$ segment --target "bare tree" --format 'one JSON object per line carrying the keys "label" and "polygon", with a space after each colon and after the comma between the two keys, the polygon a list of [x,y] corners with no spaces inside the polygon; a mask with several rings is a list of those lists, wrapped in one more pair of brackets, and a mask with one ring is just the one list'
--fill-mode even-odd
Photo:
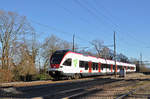
{"label": "bare tree", "polygon": [[124,55],[121,53],[117,55],[117,60],[123,62],[129,62],[129,61],[128,57]]}
{"label": "bare tree", "polygon": [[49,64],[49,61],[50,57],[56,50],[65,49],[70,49],[71,47],[71,43],[70,43],[59,38],[54,35],[49,36],[51,37],[46,38],[42,46],[42,53],[41,53],[44,60],[44,65],[46,68]]}
{"label": "bare tree", "polygon": [[12,45],[11,43],[17,36],[23,34],[21,33],[26,33],[30,30],[28,30],[27,20],[26,22],[26,17],[22,16],[19,16],[18,14],[11,12],[0,11],[0,36],[1,52],[1,57],[2,69],[6,69],[7,70],[9,68],[10,64],[10,50]]}
{"label": "bare tree", "polygon": [[48,63],[49,59],[52,54],[53,53],[57,50],[60,49],[60,45],[61,47],[60,43],[60,39],[57,37],[53,35],[51,35],[51,36],[46,38],[42,46],[42,53],[41,53],[43,57],[45,60],[44,64],[47,65],[48,65]]}
{"label": "bare tree", "polygon": [[14,50],[12,51],[16,51],[14,53],[15,60],[14,58],[13,64],[14,63],[13,67],[14,66],[12,70],[13,70],[14,76],[15,79],[19,79],[16,77],[20,77],[20,76],[24,77],[24,81],[27,76],[31,76],[35,74],[36,74],[37,70],[36,72],[36,63],[34,57],[33,59],[33,54],[35,54],[35,59],[37,54],[35,53],[33,53],[32,44],[32,42],[28,41],[24,42],[15,42],[14,47],[13,46]]}
{"label": "bare tree", "polygon": [[35,74],[36,70],[35,65],[35,60],[33,58],[32,52],[29,51],[28,46],[29,45],[23,44],[20,49],[21,53],[21,57],[20,55],[21,59],[21,61],[20,61],[19,65],[22,69],[21,68],[21,72],[22,70],[21,75],[30,75]]}
{"label": "bare tree", "polygon": [[103,45],[104,42],[99,40],[94,40],[91,42],[90,43],[94,48],[97,52],[99,58],[100,56],[101,58],[101,51],[104,46]]}
{"label": "bare tree", "polygon": [[110,49],[108,47],[104,46],[100,52],[102,57],[106,59],[109,59],[110,57]]}
{"label": "bare tree", "polygon": [[[33,33],[34,33],[33,29],[29,23],[28,22],[25,16],[20,16],[16,13],[12,12],[0,11],[0,47],[0,63],[1,69],[5,70],[6,71],[4,74],[5,75],[7,75],[8,74],[7,71],[10,73],[14,71],[17,71],[13,74],[11,74],[15,76],[15,73],[18,72],[20,73],[18,74],[24,74],[20,72],[22,71],[28,71],[28,73],[34,73],[33,71],[35,71],[35,61],[37,50],[35,46],[37,46],[32,42],[35,42],[35,40],[31,38]],[[26,39],[26,35],[28,35],[28,38],[31,40],[32,44],[27,44],[29,41],[29,40],[24,40]],[[29,71],[27,70],[33,70],[31,71],[33,72]],[[27,63],[31,63],[31,64],[27,64]],[[25,47],[24,49],[22,48]],[[32,64],[32,66],[30,65]],[[21,67],[22,66],[24,67]]]}
{"label": "bare tree", "polygon": [[[61,39],[61,43],[60,41],[61,45],[60,48],[63,49],[71,49],[72,45],[72,44],[66,41],[62,40]],[[76,44],[76,46],[77,46],[77,45]]]}

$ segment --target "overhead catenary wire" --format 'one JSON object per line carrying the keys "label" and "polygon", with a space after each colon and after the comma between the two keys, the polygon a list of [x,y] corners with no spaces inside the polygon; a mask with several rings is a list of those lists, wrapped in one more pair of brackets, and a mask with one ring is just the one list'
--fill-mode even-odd
{"label": "overhead catenary wire", "polygon": [[[117,33],[115,34],[121,35],[119,34],[124,32],[121,32],[118,23],[116,26],[116,23],[111,21],[111,18],[110,20],[109,17],[105,16],[107,15],[98,14],[101,13],[96,7],[92,7],[88,8],[88,7],[84,5],[86,4],[87,5],[88,4],[89,5],[88,1],[82,1],[83,2],[86,2],[83,6],[83,3],[81,3],[81,1],[77,0],[74,0],[74,2],[75,2],[88,12],[90,15],[96,17],[96,19],[100,21],[100,19],[99,15],[103,15],[101,16],[106,17],[104,18],[108,20],[106,21],[110,21],[109,23],[110,23],[115,26],[112,27],[115,27],[114,31],[116,28]],[[59,30],[59,29],[52,27],[46,25],[46,27],[58,32],[60,32],[68,35],[68,32],[62,31]],[[136,37],[129,35],[131,34],[129,33],[126,34],[130,34],[128,35],[132,40],[140,42],[142,45],[143,41],[142,44],[138,39],[137,41]],[[81,37],[77,35],[77,39],[79,39],[79,40],[88,42],[90,41],[85,40],[87,39],[81,38]],[[73,15],[73,14],[70,10],[69,8],[69,10],[65,8],[64,8],[66,11],[67,12]],[[72,33],[69,33],[69,35],[72,35]],[[126,41],[125,38],[124,41]],[[98,10],[95,10],[96,9]],[[45,25],[44,26],[45,28]]]}
{"label": "overhead catenary wire", "polygon": [[[97,24],[101,23],[105,24],[101,19],[99,15],[95,12],[88,6],[87,7],[86,3],[82,4],[84,3],[79,0],[72,0],[83,9],[88,12],[89,15],[94,17],[97,21],[96,20]],[[113,27],[112,29],[112,25],[110,25],[111,27],[112,32],[114,29]],[[98,30],[100,27],[99,25]],[[105,28],[106,28],[106,27],[105,26]],[[93,34],[93,33],[92,32],[92,34]],[[109,37],[109,36],[108,35],[108,37]]]}
{"label": "overhead catenary wire", "polygon": [[[134,41],[139,42],[141,47],[143,48],[143,44],[147,44],[146,43],[138,39],[134,36],[131,35],[133,34],[131,34],[127,32],[128,33],[126,33],[128,37],[132,39],[132,41]],[[103,15],[101,15],[110,21],[112,24],[113,25],[114,25],[116,31],[118,32],[120,32],[116,34],[120,35],[120,33],[124,33],[125,35],[125,33],[121,31],[119,24],[117,24],[110,20],[108,19],[110,18],[108,18]],[[97,9],[93,7],[92,7],[95,12],[96,10],[97,14],[99,13]],[[133,44],[132,43],[132,46],[130,42],[129,46],[130,45],[133,47],[137,47],[136,48],[140,45],[136,46]],[[83,1],[87,3],[85,4],[88,4],[88,1]],[[89,7],[88,9],[89,11],[91,7]],[[82,6],[81,3],[80,6]],[[124,41],[128,42],[125,40],[124,40]],[[78,0],[76,0],[76,1],[77,1]],[[121,39],[121,41],[122,41],[122,40]],[[126,43],[125,42],[125,44],[126,44]],[[128,46],[128,45],[127,44],[127,46]]]}
{"label": "overhead catenary wire", "polygon": [[85,10],[90,14],[88,15],[94,16],[99,22],[100,20],[99,16],[96,16],[98,15],[94,12],[90,10],[91,9],[87,7],[78,0],[73,0],[75,3]]}
{"label": "overhead catenary wire", "polygon": [[[34,21],[30,19],[31,22],[40,26],[44,27],[48,29],[53,30],[57,32],[62,33],[65,35],[69,35],[72,36],[72,33],[71,33],[64,31],[63,31],[59,29],[45,24]],[[76,35],[76,39],[81,40],[83,44],[83,40],[85,43],[89,43],[89,41],[85,39],[80,37],[81,36]],[[42,34],[41,33],[41,35],[42,35]]]}
{"label": "overhead catenary wire", "polygon": [[[32,22],[39,25],[43,27],[45,27],[49,29],[53,30],[57,32],[69,35],[72,35],[72,33],[67,33],[69,32],[63,31],[61,30],[48,25],[43,24],[35,21],[31,20]],[[85,42],[89,43],[89,41],[80,37],[81,36],[76,35],[78,37],[76,38],[83,41],[87,41]],[[68,13],[72,14],[72,12],[62,6]],[[89,11],[90,11],[90,10],[89,9]],[[91,13],[92,13],[92,12],[91,11]],[[96,15],[96,14],[95,13],[95,15]],[[98,16],[97,17],[98,19]]]}
{"label": "overhead catenary wire", "polygon": [[49,25],[44,24],[36,21],[34,21],[30,19],[31,22],[43,27],[47,28],[48,29],[55,30],[53,31],[59,32],[64,34],[68,34],[70,35],[72,34],[65,31],[60,30],[56,28]]}
{"label": "overhead catenary wire", "polygon": [[[95,11],[98,15],[100,15],[106,19],[106,21],[113,25],[114,28],[113,29],[120,33],[123,33],[128,35],[128,38],[129,36],[132,40],[137,41],[141,44],[143,45],[143,43],[146,44],[148,43],[142,41],[138,39],[130,33],[127,32],[125,33],[121,31],[120,26],[118,23],[116,23],[107,16],[99,11],[96,7],[92,6],[91,5],[89,9],[92,8],[94,12]],[[110,15],[113,19],[113,17],[111,13],[107,10],[106,9],[105,7],[101,5],[101,7],[104,9],[102,10],[106,10],[104,11],[108,13],[109,12],[109,17]],[[94,4],[95,3],[99,8],[98,3],[99,5],[98,1],[95,0]],[[88,5],[89,7],[89,5],[88,1],[83,1]],[[76,1],[77,1],[78,0],[76,0]]]}
{"label": "overhead catenary wire", "polygon": [[[61,6],[62,10],[63,8],[65,12],[66,11],[69,15],[74,16],[75,16],[73,12],[69,9],[66,7],[65,7],[60,3],[56,1],[60,8]],[[91,24],[91,22],[84,17],[84,18],[79,16],[75,18],[80,18],[78,19],[86,23]]]}
{"label": "overhead catenary wire", "polygon": [[84,2],[89,6],[90,6],[90,7],[92,11],[96,13],[97,15],[101,15],[105,20],[106,21],[109,23],[110,23],[111,26],[111,23],[114,28],[113,29],[116,27],[117,27],[119,26],[115,23],[108,17],[104,14],[99,11],[96,7],[92,6],[91,7],[88,1],[85,0]]}
{"label": "overhead catenary wire", "polygon": [[[125,33],[121,31],[119,23],[116,23],[111,20],[108,18],[107,19],[111,21],[112,21],[112,22],[116,27],[117,31],[124,34],[127,34],[128,37],[132,38],[132,40],[137,41],[143,45],[143,43],[145,44],[149,44],[145,42],[144,42],[139,39],[137,39],[134,35],[133,37],[132,33],[126,32]],[[105,12],[109,14],[110,17],[111,15],[111,19],[114,19],[114,16],[110,13],[108,9],[107,9],[101,4],[96,0],[95,0],[94,4],[95,2],[95,6],[96,4],[98,8],[99,7],[102,7]],[[101,6],[99,6],[99,5],[100,5]],[[106,17],[107,17],[107,16],[106,15]],[[118,21],[118,20],[117,19],[117,21]]]}
{"label": "overhead catenary wire", "polygon": [[[66,12],[72,16],[74,16],[74,15],[71,10],[65,7],[60,3],[57,2],[57,4],[59,4],[61,8],[63,8]],[[90,24],[92,23],[88,20],[86,18],[85,20],[85,16],[84,18],[79,16],[80,15],[76,16],[82,21],[87,23]],[[83,41],[83,40],[89,42],[87,43],[91,42],[85,39],[80,37],[81,36],[76,35],[77,38]],[[90,32],[89,34],[91,34]],[[75,2],[76,2],[76,1],[75,0]],[[85,10],[86,10],[86,9],[85,8]],[[90,11],[90,10],[89,9],[89,11]],[[92,12],[91,11],[91,13],[92,13]],[[93,32],[92,31],[92,33],[93,33]]]}

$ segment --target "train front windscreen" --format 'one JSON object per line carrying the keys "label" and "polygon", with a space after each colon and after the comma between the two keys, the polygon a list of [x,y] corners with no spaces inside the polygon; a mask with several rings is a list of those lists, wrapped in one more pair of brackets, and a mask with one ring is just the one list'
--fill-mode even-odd
{"label": "train front windscreen", "polygon": [[60,51],[56,51],[51,57],[50,63],[53,64],[60,64],[61,61],[64,56],[68,51],[64,50],[58,50]]}

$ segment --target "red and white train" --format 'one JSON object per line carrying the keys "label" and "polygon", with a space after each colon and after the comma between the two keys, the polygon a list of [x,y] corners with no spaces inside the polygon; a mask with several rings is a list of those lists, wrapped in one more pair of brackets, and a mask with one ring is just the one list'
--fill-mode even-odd
{"label": "red and white train", "polygon": [[51,56],[50,61],[50,68],[48,70],[49,74],[56,79],[58,79],[62,77],[68,77],[68,79],[75,78],[77,79],[78,78],[86,76],[102,75],[107,74],[114,74],[116,68],[117,73],[120,72],[121,69],[123,69],[127,72],[135,72],[136,70],[136,68],[135,64],[132,64],[120,62],[116,62],[116,66],[115,67],[115,62],[113,60],[109,60],[101,58],[99,58],[91,56],[83,55],[83,54],[70,51],[66,50],[58,50]]}

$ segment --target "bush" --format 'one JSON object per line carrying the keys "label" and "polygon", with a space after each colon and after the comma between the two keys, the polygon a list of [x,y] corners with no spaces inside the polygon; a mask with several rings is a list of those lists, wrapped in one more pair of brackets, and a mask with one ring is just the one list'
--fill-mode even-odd
{"label": "bush", "polygon": [[4,82],[19,81],[28,81],[43,80],[51,80],[52,78],[49,74],[45,73],[31,75],[27,74],[29,75],[19,75],[19,72],[15,70],[13,71],[8,70],[0,69],[0,82]]}
{"label": "bush", "polygon": [[13,75],[11,71],[2,69],[0,69],[0,82],[11,82],[13,80],[13,76],[11,75]]}
{"label": "bush", "polygon": [[48,74],[37,74],[35,77],[36,80],[51,80],[53,78]]}

